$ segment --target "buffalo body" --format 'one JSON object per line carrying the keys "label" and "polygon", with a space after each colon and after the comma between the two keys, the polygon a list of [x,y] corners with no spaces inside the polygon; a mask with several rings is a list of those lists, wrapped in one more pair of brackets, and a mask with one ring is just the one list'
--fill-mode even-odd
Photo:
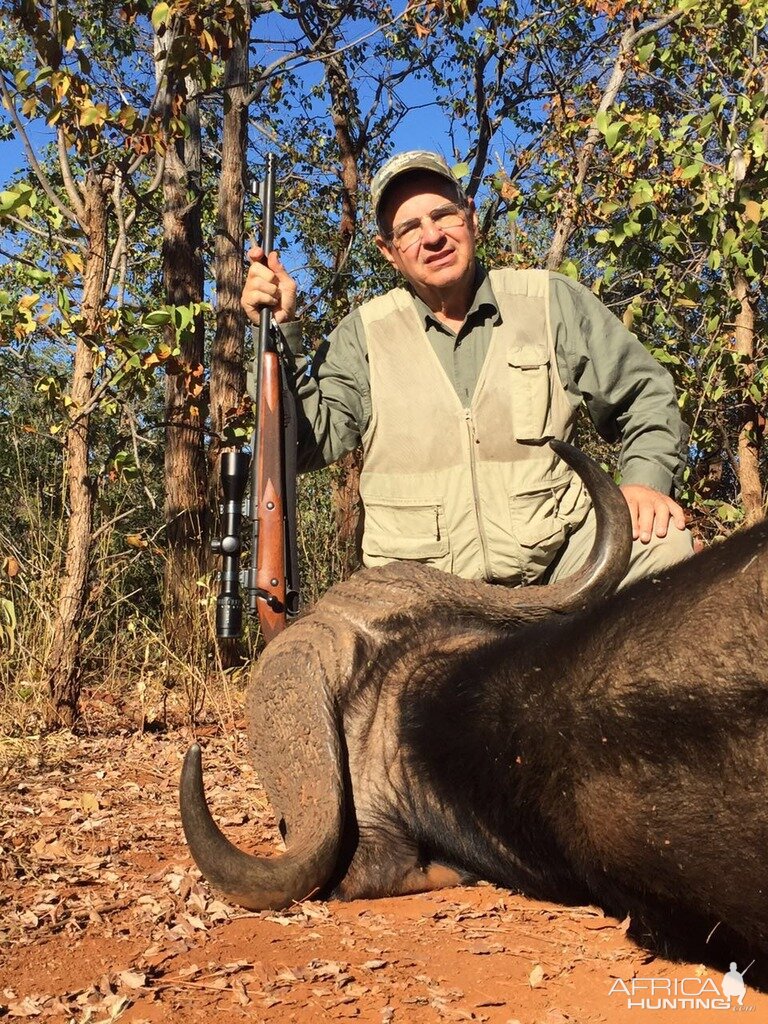
{"label": "buffalo body", "polygon": [[260,777],[281,823],[287,852],[269,859],[245,855],[226,840],[207,812],[198,747],[191,747],[182,776],[181,801],[185,832],[195,860],[210,882],[234,901],[253,908],[280,907],[318,892],[350,899],[413,892],[476,877],[545,898],[599,902],[609,911],[704,940],[717,923],[755,951],[768,946],[768,524],[737,535],[658,577],[612,593],[624,573],[630,543],[624,499],[576,453],[557,447],[587,480],[601,524],[590,562],[578,579],[550,587],[511,590],[463,581],[417,565],[394,564],[365,572],[331,589],[313,610],[270,644],[255,668],[248,699],[249,743]]}

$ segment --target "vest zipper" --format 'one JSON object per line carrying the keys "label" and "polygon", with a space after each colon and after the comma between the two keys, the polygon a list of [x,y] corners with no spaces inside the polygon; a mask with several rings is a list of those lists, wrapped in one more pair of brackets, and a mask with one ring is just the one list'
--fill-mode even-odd
{"label": "vest zipper", "polygon": [[476,439],[475,432],[475,427],[470,408],[465,408],[464,411],[467,428],[469,448],[469,459],[473,502],[484,570],[484,578],[490,582],[493,578],[488,556],[488,546],[482,518],[477,477],[475,450]]}

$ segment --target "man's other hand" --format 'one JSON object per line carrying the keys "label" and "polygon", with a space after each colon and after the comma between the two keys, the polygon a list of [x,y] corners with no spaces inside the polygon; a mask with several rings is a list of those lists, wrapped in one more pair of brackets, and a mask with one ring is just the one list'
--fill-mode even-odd
{"label": "man's other hand", "polygon": [[659,491],[647,486],[636,484],[628,484],[620,488],[627,502],[631,515],[634,540],[640,539],[642,543],[648,543],[654,533],[661,538],[667,535],[670,521],[680,530],[685,529],[685,517],[683,509],[671,498]]}
{"label": "man's other hand", "polygon": [[284,268],[277,253],[273,250],[265,263],[263,248],[255,246],[248,251],[248,258],[251,262],[241,297],[241,305],[249,319],[254,323],[258,323],[262,308],[269,307],[276,323],[285,323],[295,319],[297,284]]}

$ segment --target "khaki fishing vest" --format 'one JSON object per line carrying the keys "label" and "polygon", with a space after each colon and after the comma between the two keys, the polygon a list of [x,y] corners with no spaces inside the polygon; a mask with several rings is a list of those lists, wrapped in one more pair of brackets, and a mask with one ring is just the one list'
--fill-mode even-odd
{"label": "khaki fishing vest", "polygon": [[544,271],[499,270],[489,273],[500,315],[470,406],[464,407],[433,350],[409,292],[399,288],[360,307],[370,366],[372,417],[363,439],[364,463],[360,484],[365,516],[362,544],[363,563],[368,567],[405,559],[417,560],[462,577],[519,584],[538,580],[561,547],[569,530],[584,519],[590,504],[581,480],[541,440],[550,437],[570,440],[575,412],[559,378],[549,317],[549,274]]}

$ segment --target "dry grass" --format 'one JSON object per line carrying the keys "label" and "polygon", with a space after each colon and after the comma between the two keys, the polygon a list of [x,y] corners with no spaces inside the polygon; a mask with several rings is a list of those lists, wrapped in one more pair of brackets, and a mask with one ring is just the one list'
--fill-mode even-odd
{"label": "dry grass", "polygon": [[[213,623],[218,586],[213,573],[197,581],[199,596],[193,640],[180,650],[162,633],[162,584],[165,554],[160,529],[152,533],[140,524],[161,520],[156,511],[135,504],[136,490],[113,488],[97,508],[92,548],[91,587],[81,632],[81,729],[110,728],[110,707],[141,729],[160,727],[168,723],[212,722],[227,735],[238,718],[249,665],[262,645],[258,625],[249,621],[235,656],[218,646]],[[17,491],[6,503],[7,514],[0,513],[0,736],[16,740],[39,735],[50,712],[45,663],[57,626],[56,598],[64,562],[66,535],[66,497],[61,477],[43,484],[17,434],[11,472]],[[350,558],[338,540],[331,497],[334,469],[299,479],[299,540],[303,603],[310,605],[343,575]]]}

